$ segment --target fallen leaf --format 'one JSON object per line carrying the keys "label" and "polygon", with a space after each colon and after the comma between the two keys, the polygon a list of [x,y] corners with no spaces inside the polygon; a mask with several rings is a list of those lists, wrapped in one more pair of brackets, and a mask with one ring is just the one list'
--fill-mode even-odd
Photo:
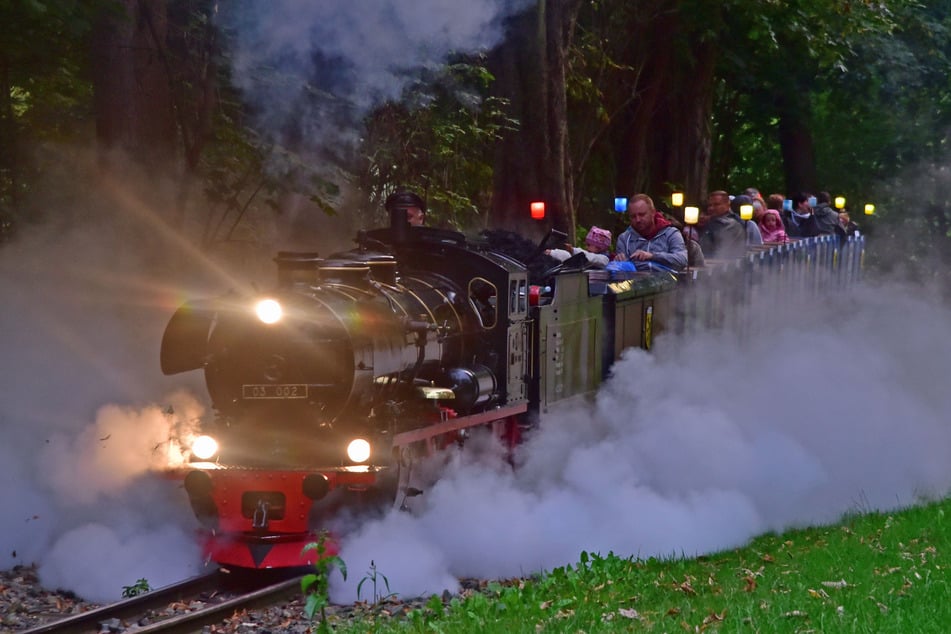
{"label": "fallen leaf", "polygon": [[821,582],[821,585],[831,588],[840,589],[846,588],[849,584],[843,579],[837,581],[827,581]]}
{"label": "fallen leaf", "polygon": [[757,586],[757,582],[753,576],[746,576],[744,579],[745,584],[744,589],[745,592],[751,592],[755,590]]}
{"label": "fallen leaf", "polygon": [[637,610],[633,609],[619,608],[618,613],[622,616],[631,619],[639,619],[641,618]]}
{"label": "fallen leaf", "polygon": [[721,622],[725,620],[726,610],[718,614],[716,613],[710,613],[702,622],[704,626],[717,622]]}

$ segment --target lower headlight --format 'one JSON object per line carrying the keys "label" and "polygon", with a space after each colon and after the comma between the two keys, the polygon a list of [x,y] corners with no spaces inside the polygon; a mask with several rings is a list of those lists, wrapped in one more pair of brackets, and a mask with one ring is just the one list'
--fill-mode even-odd
{"label": "lower headlight", "polygon": [[193,442],[191,448],[191,452],[193,456],[201,460],[207,460],[213,456],[218,452],[218,442],[213,438],[207,435],[203,435],[196,438]]}
{"label": "lower headlight", "polygon": [[369,442],[363,439],[358,438],[350,442],[347,447],[347,454],[350,460],[356,463],[360,463],[365,462],[369,458],[371,451],[371,447]]}

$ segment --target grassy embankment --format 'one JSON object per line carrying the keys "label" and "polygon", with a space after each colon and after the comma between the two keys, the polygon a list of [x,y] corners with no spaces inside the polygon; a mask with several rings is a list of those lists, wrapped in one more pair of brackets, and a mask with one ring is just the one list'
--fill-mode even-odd
{"label": "grassy embankment", "polygon": [[447,606],[436,596],[423,608],[396,619],[366,616],[362,622],[331,623],[336,632],[527,632],[703,632],[951,632],[951,498],[944,501],[895,513],[851,516],[834,525],[759,537],[743,548],[692,559],[626,559],[611,555],[582,554],[578,565],[553,570],[535,580],[489,583],[481,593],[465,593]]}

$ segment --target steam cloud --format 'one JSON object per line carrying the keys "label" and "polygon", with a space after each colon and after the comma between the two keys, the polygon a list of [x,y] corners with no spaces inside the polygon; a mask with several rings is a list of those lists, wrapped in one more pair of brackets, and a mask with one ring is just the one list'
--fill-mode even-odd
{"label": "steam cloud", "polygon": [[[174,464],[181,456],[169,439],[172,431],[184,432],[201,416],[203,406],[186,390],[193,386],[163,378],[158,370],[158,348],[164,326],[179,300],[182,287],[159,265],[164,246],[153,239],[142,241],[142,231],[129,230],[130,210],[99,190],[98,209],[83,211],[80,199],[50,226],[22,226],[19,241],[0,246],[0,291],[4,299],[0,330],[4,333],[3,360],[0,364],[0,396],[4,443],[0,451],[0,567],[37,563],[42,582],[49,587],[72,590],[84,598],[100,601],[118,600],[124,587],[144,577],[155,588],[194,574],[201,563],[193,533],[195,523],[177,483],[154,476],[154,469]],[[116,215],[103,211],[116,205],[122,211]]]}
{"label": "steam cloud", "polygon": [[[422,496],[425,506],[413,520],[400,513],[363,528],[345,541],[341,555],[352,571],[348,582],[334,576],[333,599],[346,603],[355,600],[362,567],[373,561],[378,571],[387,575],[391,590],[407,597],[455,589],[457,577],[506,578],[577,562],[581,550],[638,557],[693,555],[736,546],[765,531],[835,521],[845,513],[892,509],[943,496],[951,489],[951,425],[947,420],[951,395],[934,380],[951,372],[951,341],[944,335],[951,313],[902,288],[865,288],[855,294],[804,307],[790,315],[771,315],[773,328],[742,340],[723,333],[661,337],[654,352],[627,351],[592,405],[570,408],[543,419],[539,433],[523,449],[521,468],[513,472],[492,451],[466,450],[454,459],[442,480]],[[901,327],[913,313],[916,328]]]}
{"label": "steam cloud", "polygon": [[349,135],[355,122],[372,107],[399,96],[421,70],[443,64],[452,52],[472,52],[490,48],[501,39],[503,20],[531,6],[531,0],[421,0],[410,2],[329,0],[315,3],[304,0],[280,0],[264,3],[243,0],[223,9],[222,20],[231,33],[235,79],[249,101],[256,106],[261,127],[269,133],[287,134],[292,128],[311,149],[342,141],[341,122]]}

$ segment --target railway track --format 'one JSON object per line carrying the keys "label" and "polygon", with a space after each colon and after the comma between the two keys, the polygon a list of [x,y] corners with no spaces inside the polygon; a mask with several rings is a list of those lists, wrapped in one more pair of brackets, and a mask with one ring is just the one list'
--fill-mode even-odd
{"label": "railway track", "polygon": [[[259,608],[281,602],[300,594],[300,576],[285,577],[262,587],[262,581],[241,581],[242,590],[231,589],[237,582],[227,574],[219,571],[213,573],[192,578],[115,603],[26,630],[22,634],[83,634],[107,631],[127,631],[137,634],[182,634],[200,631],[204,626],[222,622],[238,611]],[[200,606],[183,613],[165,616],[159,612],[173,603],[184,604],[203,596]],[[153,621],[143,625],[137,625],[144,620]]]}

